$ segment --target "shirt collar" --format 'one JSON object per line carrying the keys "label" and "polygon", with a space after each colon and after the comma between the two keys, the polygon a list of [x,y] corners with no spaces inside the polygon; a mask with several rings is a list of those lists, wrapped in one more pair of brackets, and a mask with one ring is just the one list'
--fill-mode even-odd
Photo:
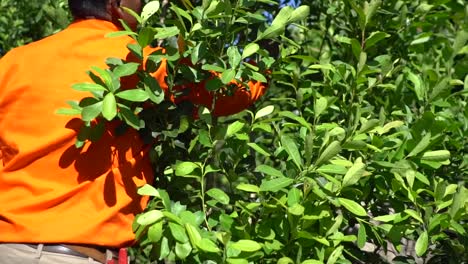
{"label": "shirt collar", "polygon": [[111,22],[105,20],[97,19],[93,19],[95,18],[91,19],[79,19],[72,22],[68,27],[69,28],[79,28],[98,29],[108,31],[118,31],[120,30],[116,25]]}

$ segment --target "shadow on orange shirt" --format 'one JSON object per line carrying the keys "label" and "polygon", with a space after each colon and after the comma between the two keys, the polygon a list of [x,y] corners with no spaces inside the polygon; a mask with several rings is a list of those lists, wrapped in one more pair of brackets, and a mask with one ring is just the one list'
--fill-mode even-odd
{"label": "shadow on orange shirt", "polygon": [[[125,190],[127,194],[133,201],[127,206],[128,210],[122,207],[121,213],[134,213],[135,208],[141,207],[142,197],[136,193],[138,188],[134,181],[135,178],[145,182],[152,182],[153,175],[145,172],[142,168],[147,167],[150,163],[147,153],[149,150],[150,146],[145,146],[140,139],[138,133],[132,129],[128,129],[123,133],[118,133],[120,121],[107,122],[99,140],[89,142],[82,148],[78,148],[74,145],[69,146],[62,154],[59,161],[59,165],[63,170],[73,166],[78,175],[78,183],[93,181],[105,174],[104,191],[104,200],[107,206],[111,207],[117,204],[117,200],[116,183],[120,183],[126,186]],[[78,133],[82,123],[81,119],[74,118],[65,127]]]}

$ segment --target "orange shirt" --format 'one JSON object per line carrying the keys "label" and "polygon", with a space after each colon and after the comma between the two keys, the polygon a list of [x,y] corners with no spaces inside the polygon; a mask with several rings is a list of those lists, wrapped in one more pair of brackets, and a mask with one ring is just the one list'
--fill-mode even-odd
{"label": "orange shirt", "polygon": [[[13,50],[0,60],[0,242],[92,244],[113,247],[127,246],[134,241],[131,225],[135,215],[141,212],[146,205],[147,199],[137,195],[137,188],[153,180],[152,169],[146,153],[147,147],[143,145],[136,131],[128,130],[124,135],[118,136],[114,133],[115,124],[110,123],[104,135],[98,142],[88,143],[81,149],[75,149],[74,144],[77,130],[81,124],[80,120],[54,114],[57,109],[64,107],[67,100],[79,100],[88,94],[70,89],[72,84],[91,81],[86,73],[92,65],[105,68],[105,59],[109,57],[125,58],[128,53],[126,46],[132,40],[128,37],[104,38],[107,33],[118,30],[111,22],[91,19],[74,22],[65,30],[45,39]],[[219,115],[235,113],[245,108],[263,94],[265,87],[257,83],[251,83],[250,92],[239,90],[234,97],[223,98],[214,111]],[[195,88],[188,99],[203,105],[210,95]],[[153,74],[164,88],[165,64]]]}

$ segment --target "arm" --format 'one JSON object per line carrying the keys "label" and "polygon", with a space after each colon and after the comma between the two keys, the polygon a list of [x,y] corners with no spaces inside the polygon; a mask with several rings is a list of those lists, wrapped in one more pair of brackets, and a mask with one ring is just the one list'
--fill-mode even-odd
{"label": "arm", "polygon": [[235,114],[249,107],[263,95],[267,88],[266,84],[254,81],[248,81],[249,90],[239,84],[233,95],[217,94],[214,104],[214,110],[212,107],[213,103],[214,93],[206,90],[205,85],[205,81],[192,88],[188,96],[188,99],[195,104],[202,105],[210,109],[215,116],[223,116]]}
{"label": "arm", "polygon": [[[208,91],[205,87],[206,81],[201,82],[196,84],[185,84],[185,85],[173,88],[175,91],[180,90],[188,90],[187,95],[176,99],[171,95],[170,100],[176,103],[187,100],[195,104],[204,106],[211,110],[215,116],[223,116],[235,114],[249,107],[263,95],[267,88],[265,83],[254,81],[249,81],[247,84],[250,89],[247,89],[240,84],[233,81],[231,84],[238,87],[232,95],[221,94]],[[167,66],[165,61],[163,61],[158,69],[154,72],[152,74],[166,93],[168,92],[168,87],[165,79],[167,75]],[[150,50],[145,50],[145,55],[149,54],[157,48]],[[213,100],[216,95],[215,101],[213,106]]]}

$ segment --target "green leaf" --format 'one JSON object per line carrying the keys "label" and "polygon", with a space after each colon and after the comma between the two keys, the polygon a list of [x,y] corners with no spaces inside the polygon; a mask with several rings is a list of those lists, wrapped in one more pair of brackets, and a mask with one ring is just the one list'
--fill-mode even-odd
{"label": "green leaf", "polygon": [[435,151],[431,151],[425,152],[421,158],[421,160],[430,161],[437,161],[441,162],[450,159],[450,152],[447,150],[437,150]]}
{"label": "green leaf", "polygon": [[266,150],[257,144],[255,143],[248,143],[246,144],[250,147],[258,153],[259,153],[267,157],[271,156],[270,153],[266,152],[268,151]]}
{"label": "green leaf", "polygon": [[299,216],[303,215],[303,214],[305,210],[304,206],[303,206],[299,204],[294,204],[294,205],[288,208],[288,213],[292,214],[293,215]]}
{"label": "green leaf", "polygon": [[163,226],[164,222],[162,220],[151,225],[148,229],[148,234],[147,234],[150,241],[154,243],[158,243],[161,239],[163,235]]}
{"label": "green leaf", "polygon": [[246,124],[240,121],[235,121],[235,122],[229,125],[226,132],[225,138],[228,138],[233,135],[240,131],[245,125]]}
{"label": "green leaf", "polygon": [[365,133],[371,130],[379,125],[380,121],[377,119],[369,119],[371,120],[366,120],[366,121],[361,127],[358,132],[361,133]]}
{"label": "green leaf", "polygon": [[431,133],[426,133],[424,136],[418,143],[414,148],[408,155],[408,157],[416,156],[418,154],[427,148],[431,142]]}
{"label": "green leaf", "polygon": [[291,138],[288,136],[283,135],[282,137],[281,135],[281,142],[283,147],[289,155],[289,156],[293,161],[300,171],[304,163],[303,162],[300,153],[295,141]]}
{"label": "green leaf", "polygon": [[145,185],[139,188],[138,189],[137,193],[140,195],[145,196],[152,196],[160,198],[160,195],[158,190],[152,186],[148,184],[145,184]]}
{"label": "green leaf", "polygon": [[427,231],[423,231],[417,240],[415,245],[415,249],[417,256],[423,256],[426,251],[428,247],[428,235]]}
{"label": "green leaf", "polygon": [[419,76],[408,70],[407,73],[407,77],[409,81],[413,83],[413,89],[419,101],[421,101],[424,99],[425,95],[425,91],[424,84]]}
{"label": "green leaf", "polygon": [[415,39],[410,43],[411,47],[412,45],[416,45],[428,42],[431,39],[432,33],[424,33],[419,35],[418,35],[416,39]]}
{"label": "green leaf", "polygon": [[310,12],[310,7],[306,5],[301,5],[303,6],[300,6],[294,10],[288,20],[288,23],[292,23],[295,22],[300,21],[307,18],[309,16]]}
{"label": "green leaf", "polygon": [[161,220],[164,216],[164,215],[161,211],[157,210],[153,210],[146,212],[139,216],[137,220],[137,223],[143,226],[147,226]]}
{"label": "green leaf", "polygon": [[127,45],[127,47],[132,54],[136,56],[140,61],[143,60],[143,50],[141,46],[137,43],[131,43]]}
{"label": "green leaf", "polygon": [[398,128],[404,125],[404,122],[397,120],[399,121],[393,121],[388,123],[384,125],[384,127],[378,130],[378,133],[381,135],[385,134],[390,131],[390,130],[394,128]]}
{"label": "green leaf", "polygon": [[198,164],[191,162],[181,162],[176,165],[175,172],[176,176],[186,176],[191,175],[192,171],[193,173],[195,169],[200,168]]}
{"label": "green leaf", "polygon": [[226,205],[229,204],[230,199],[228,195],[222,190],[217,188],[212,188],[206,192],[207,195],[219,202]]}
{"label": "green leaf", "polygon": [[330,174],[335,174],[344,175],[349,171],[345,166],[333,164],[326,164],[328,165],[324,165],[317,169],[318,173],[319,172]]}
{"label": "green leaf", "polygon": [[288,111],[283,111],[278,114],[281,116],[286,117],[292,119],[296,121],[303,126],[309,129],[309,130],[313,130],[312,129],[309,123],[302,117],[297,115],[292,112]]}
{"label": "green leaf", "polygon": [[294,182],[294,180],[289,178],[283,178],[278,178],[271,180],[263,180],[261,185],[260,186],[260,191],[265,192],[276,192],[290,185]]}
{"label": "green leaf", "polygon": [[127,124],[137,130],[141,129],[140,128],[140,120],[138,116],[128,107],[123,105],[119,105],[119,112],[122,116],[126,123]]}
{"label": "green leaf", "polygon": [[249,43],[249,44],[245,46],[242,55],[242,59],[244,59],[256,53],[260,48],[260,46],[256,43]]}
{"label": "green leaf", "polygon": [[178,224],[171,222],[169,222],[169,226],[172,236],[178,241],[182,243],[186,243],[190,240],[189,239],[185,231],[185,228],[182,226]]}
{"label": "green leaf", "polygon": [[[123,9],[125,12],[129,14],[133,17],[139,22],[137,23],[141,23],[142,21],[140,15],[132,9],[128,8],[124,6],[119,6],[119,8]],[[122,18],[120,21],[123,22]],[[125,23],[124,23],[125,25],[127,24]]]}
{"label": "green leaf", "polygon": [[240,183],[236,188],[239,190],[249,192],[255,193],[259,193],[260,192],[260,188],[258,186],[250,184],[242,183]]}
{"label": "green leaf", "polygon": [[229,61],[229,64],[231,68],[236,68],[240,65],[241,59],[242,61],[241,55],[237,46],[232,46],[227,49],[227,53]]}
{"label": "green leaf", "polygon": [[141,14],[141,19],[140,23],[145,24],[148,19],[152,16],[160,9],[160,5],[159,1],[149,1],[143,8]]}
{"label": "green leaf", "polygon": [[147,92],[143,90],[137,89],[133,89],[129,90],[126,90],[118,93],[114,96],[120,97],[119,98],[134,102],[144,102],[148,100],[149,98],[149,96]]}
{"label": "green leaf", "polygon": [[[184,18],[189,21],[192,26],[193,22],[193,19],[189,13],[181,8],[175,5],[171,5],[171,10],[173,10],[176,14],[185,31],[187,31],[186,27],[185,26],[186,21],[183,20],[183,17]],[[187,1],[185,2],[191,4],[190,1]]]}
{"label": "green leaf", "polygon": [[466,188],[462,187],[460,187],[458,191],[453,197],[453,202],[449,210],[449,214],[452,218],[456,218],[455,217],[459,211],[459,210],[463,208],[466,200],[467,200],[466,193]]}
{"label": "green leaf", "polygon": [[271,114],[275,109],[276,108],[272,105],[269,105],[259,110],[255,115],[254,121],[260,118],[264,117]]}
{"label": "green leaf", "polygon": [[344,247],[345,246],[338,246],[330,255],[330,257],[328,259],[326,264],[334,264],[342,254]]}
{"label": "green leaf", "polygon": [[382,3],[382,1],[380,0],[371,0],[370,3],[366,2],[364,2],[364,8],[363,10],[365,15],[366,25],[370,22],[375,13]]}
{"label": "green leaf", "polygon": [[131,31],[115,31],[117,32],[112,32],[105,35],[106,38],[112,38],[124,36],[135,36],[139,35],[135,32]]}
{"label": "green leaf", "polygon": [[367,216],[367,212],[366,211],[361,205],[354,201],[344,198],[338,198],[339,203],[349,211],[354,214],[358,216],[364,217]]}
{"label": "green leaf", "polygon": [[170,254],[171,250],[169,246],[169,241],[167,237],[163,237],[161,242],[160,245],[159,254],[160,259],[164,259],[165,258]]}
{"label": "green leaf", "polygon": [[109,93],[104,97],[102,107],[102,114],[105,119],[109,121],[113,120],[114,118],[117,114],[117,106],[115,97],[113,93]]}
{"label": "green leaf", "polygon": [[220,252],[220,250],[216,244],[212,241],[206,238],[203,238],[197,243],[197,247],[203,251],[208,252],[215,253]]}
{"label": "green leaf", "polygon": [[221,81],[224,83],[222,84],[227,84],[233,81],[236,75],[236,70],[234,69],[228,69],[223,72],[221,76]]}
{"label": "green leaf", "polygon": [[251,72],[251,76],[252,80],[254,80],[258,82],[265,83],[269,82],[268,81],[264,75],[257,72]]}
{"label": "green leaf", "polygon": [[409,215],[423,224],[424,224],[424,222],[419,213],[411,209],[405,209],[404,212]]}
{"label": "green leaf", "polygon": [[141,65],[138,63],[128,63],[117,66],[113,71],[115,77],[116,76],[118,78],[135,74],[138,69],[138,67]]}
{"label": "green leaf", "polygon": [[432,101],[436,101],[434,100],[439,99],[439,95],[443,95],[445,91],[447,91],[451,88],[450,85],[449,80],[451,79],[448,77],[444,78],[440,81],[440,82],[435,85],[431,92],[429,96],[429,100]]}
{"label": "green leaf", "polygon": [[101,91],[105,91],[109,90],[105,87],[101,85],[93,83],[78,83],[72,85],[72,89],[76,90],[77,91],[86,91],[93,92]]}
{"label": "green leaf", "polygon": [[265,39],[274,38],[284,33],[285,28],[285,24],[272,24],[271,26],[267,28],[264,32],[261,33],[257,39],[258,40]]}
{"label": "green leaf", "polygon": [[300,263],[302,264],[323,264],[323,262],[318,260],[306,260],[302,262]]}
{"label": "green leaf", "polygon": [[325,162],[329,161],[332,157],[336,156],[341,150],[341,146],[339,141],[333,141],[321,154],[320,156],[315,163],[315,166],[319,166]]}
{"label": "green leaf", "polygon": [[291,188],[288,193],[288,199],[287,203],[290,207],[298,203],[302,200],[302,193],[299,189],[295,188]]}
{"label": "green leaf", "polygon": [[342,188],[352,185],[353,185],[358,182],[360,178],[361,178],[365,171],[365,164],[363,163],[361,158],[359,157],[348,171],[343,178],[342,183]]}
{"label": "green leaf", "polygon": [[272,26],[275,25],[281,25],[284,27],[291,17],[292,14],[294,10],[292,7],[288,6],[284,6],[278,13],[272,22]]}
{"label": "green leaf", "polygon": [[145,82],[145,90],[148,95],[150,100],[155,103],[159,104],[164,101],[165,95],[164,91],[162,89],[159,85],[155,78],[151,77],[145,77],[144,84]]}
{"label": "green leaf", "polygon": [[280,258],[276,264],[294,264],[294,262],[291,258],[287,257],[283,257],[281,258]]}
{"label": "green leaf", "polygon": [[270,166],[262,164],[263,165],[256,166],[258,167],[254,170],[257,172],[260,172],[271,176],[284,178],[285,177],[283,173],[280,171]]}
{"label": "green leaf", "polygon": [[150,27],[143,27],[140,31],[138,35],[137,40],[138,44],[142,47],[146,47],[147,46],[153,41],[155,33],[156,33],[154,29]]}
{"label": "green leaf", "polygon": [[93,120],[102,112],[102,107],[103,103],[102,101],[85,107],[84,106],[81,113],[82,117],[82,120],[86,122],[89,122]]}
{"label": "green leaf", "polygon": [[69,116],[80,115],[82,111],[83,110],[78,109],[62,108],[61,108],[57,110],[56,109],[55,114],[60,115],[65,115]]}
{"label": "green leaf", "polygon": [[200,242],[202,238],[200,233],[199,232],[196,227],[189,223],[185,223],[185,228],[189,237],[191,243],[193,247],[197,247],[198,243]]}
{"label": "green leaf", "polygon": [[357,245],[360,249],[364,248],[365,244],[367,240],[367,236],[365,227],[363,223],[360,223],[358,231],[357,241]]}
{"label": "green leaf", "polygon": [[175,251],[177,257],[183,260],[187,258],[190,254],[192,252],[192,248],[190,244],[191,243],[182,243],[176,242]]}
{"label": "green leaf", "polygon": [[390,35],[384,32],[376,31],[378,32],[372,32],[370,36],[366,39],[365,46],[366,49],[371,47],[373,46],[380,41],[386,38],[390,37]]}
{"label": "green leaf", "polygon": [[202,67],[203,70],[208,71],[214,71],[220,73],[224,71],[225,69],[217,65],[209,64],[204,64]]}
{"label": "green leaf", "polygon": [[317,99],[314,106],[314,113],[315,117],[319,117],[323,112],[324,111],[325,111],[328,106],[328,100],[324,97],[320,97],[322,98]]}
{"label": "green leaf", "polygon": [[229,247],[245,252],[253,252],[258,251],[262,248],[260,244],[258,242],[251,240],[243,239],[245,240],[240,240],[236,242],[231,243],[229,246]]}
{"label": "green leaf", "polygon": [[218,78],[214,78],[207,81],[205,87],[208,91],[216,91],[223,87],[224,87],[224,83]]}
{"label": "green leaf", "polygon": [[157,32],[157,34],[153,37],[156,39],[165,39],[178,35],[180,32],[179,28],[175,26],[171,26],[171,27],[160,28],[156,28]]}
{"label": "green leaf", "polygon": [[112,77],[110,74],[109,70],[105,70],[95,66],[92,66],[91,69],[98,73],[100,77],[106,85],[111,91],[115,90],[114,87]]}
{"label": "green leaf", "polygon": [[227,263],[232,264],[249,264],[248,260],[247,259],[235,258],[228,258],[227,261]]}
{"label": "green leaf", "polygon": [[192,51],[191,58],[192,65],[193,64],[195,64],[202,59],[203,59],[206,54],[208,50],[207,43],[203,41],[202,41],[197,44]]}

